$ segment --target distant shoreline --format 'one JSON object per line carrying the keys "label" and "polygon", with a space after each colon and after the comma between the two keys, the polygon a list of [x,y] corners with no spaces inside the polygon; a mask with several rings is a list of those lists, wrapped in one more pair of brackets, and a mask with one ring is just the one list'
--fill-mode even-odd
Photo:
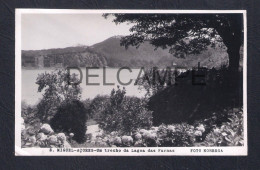
{"label": "distant shoreline", "polygon": [[[22,70],[48,70],[63,69],[67,69],[64,67],[57,68],[55,67],[44,67],[40,68],[32,67],[22,67]],[[119,69],[125,67],[127,67],[131,69],[140,69],[143,67],[133,67],[124,66],[120,67],[104,67],[107,69]],[[166,69],[167,67],[171,67],[169,66],[165,67],[161,67],[163,68],[157,67],[159,69]],[[85,67],[80,67],[78,68],[84,68],[89,67],[87,68],[92,68],[88,66]],[[142,68],[154,68],[152,67],[145,67],[145,66]],[[97,67],[100,69],[104,68],[103,67],[102,65],[101,67]],[[174,69],[172,68],[177,68],[172,66],[171,68]],[[92,67],[94,68],[96,67],[94,66]],[[192,68],[188,68],[186,69],[190,69]]]}

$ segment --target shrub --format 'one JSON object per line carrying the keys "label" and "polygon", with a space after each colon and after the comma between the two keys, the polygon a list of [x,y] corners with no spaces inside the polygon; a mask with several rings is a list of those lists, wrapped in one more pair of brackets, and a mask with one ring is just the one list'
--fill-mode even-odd
{"label": "shrub", "polygon": [[38,122],[39,120],[36,116],[37,112],[37,108],[34,106],[27,105],[23,100],[21,104],[22,108],[21,111],[22,109],[21,115],[24,120],[24,121],[27,125],[27,123],[33,124]]}
{"label": "shrub", "polygon": [[153,69],[145,69],[143,75],[137,79],[135,83],[138,85],[139,85],[139,89],[147,91],[146,92],[145,97],[150,97],[160,92],[165,89],[165,88],[171,84],[173,84],[175,80],[174,77],[175,75],[179,75],[181,73],[177,70],[175,71],[170,69],[170,67],[166,69],[163,69],[161,70],[156,67],[151,68]]}
{"label": "shrub", "polygon": [[204,119],[197,122],[191,125],[186,123],[174,124],[166,125],[162,124],[158,127],[154,127],[143,129],[138,128],[133,131],[130,135],[123,134],[116,131],[109,133],[105,131],[95,136],[97,138],[92,138],[90,142],[93,147],[106,143],[106,146],[115,147],[132,147],[130,146],[139,147],[165,147],[206,146],[239,146],[243,145],[243,121],[242,110],[235,108],[231,110],[224,110],[225,114],[229,112],[228,116],[229,122],[219,124],[218,120],[219,119],[214,113],[210,119]]}
{"label": "shrub", "polygon": [[91,117],[92,118],[97,121],[99,121],[100,118],[102,113],[105,109],[109,102],[109,97],[108,95],[100,96],[102,95],[97,95],[90,103],[88,107],[87,107]]}
{"label": "shrub", "polygon": [[113,89],[110,96],[109,101],[101,115],[99,123],[100,128],[101,128],[108,132],[117,131],[122,134],[130,135],[131,133],[135,131],[139,128],[147,128],[151,127],[152,123],[152,112],[147,110],[146,107],[146,102],[144,99],[140,99],[136,97],[127,97],[125,96],[126,92],[124,88],[122,90],[118,87],[117,91]]}
{"label": "shrub", "polygon": [[244,139],[243,120],[243,112],[241,111],[238,112],[232,112],[229,119],[229,122],[227,122],[223,123],[221,127],[217,127],[213,128],[211,132],[207,135],[204,142],[199,145],[206,146],[243,146],[244,144]]}
{"label": "shrub", "polygon": [[176,147],[193,146],[193,145],[195,141],[195,137],[198,136],[202,135],[202,132],[198,130],[199,131],[195,131],[194,127],[190,125],[183,123],[182,124],[168,125],[170,126],[163,125],[159,126],[157,134],[158,134],[159,145],[163,147],[176,146]]}
{"label": "shrub", "polygon": [[78,100],[73,100],[75,101],[64,101],[58,109],[57,112],[50,122],[51,127],[57,132],[75,133],[73,139],[80,143],[84,142],[85,140],[85,136],[87,128],[86,125],[87,117],[87,113],[83,103]]}
{"label": "shrub", "polygon": [[203,125],[201,125],[197,127],[196,128],[191,125],[189,125],[184,123],[182,124],[167,125],[163,124],[158,127],[153,127],[148,130],[144,129],[139,129],[131,136],[123,136],[119,134],[112,135],[112,133],[106,135],[107,138],[109,138],[108,142],[107,142],[109,146],[115,145],[119,147],[129,146],[142,147],[177,147],[194,146],[194,145],[196,141],[196,137],[200,136],[204,133],[205,129],[204,129]]}
{"label": "shrub", "polygon": [[[147,108],[153,112],[153,120],[154,125],[159,125],[162,123],[168,124],[177,123],[187,122],[191,125],[195,120],[206,119],[211,117],[211,113],[215,112],[217,114],[221,113],[225,108],[236,107],[242,107],[242,73],[240,79],[240,84],[236,84],[236,86],[231,86],[230,80],[229,80],[232,75],[228,69],[224,68],[219,69],[221,70],[211,69],[205,71],[206,77],[206,85],[193,85],[193,72],[189,71],[186,72],[184,77],[177,80],[177,85],[169,86],[158,92],[149,98],[148,106]],[[221,120],[225,122],[225,119]]]}
{"label": "shrub", "polygon": [[38,75],[36,82],[39,86],[38,88],[38,92],[42,92],[44,89],[43,97],[40,102],[37,106],[37,117],[41,119],[41,121],[46,122],[47,122],[53,117],[56,112],[57,108],[62,102],[66,100],[67,101],[76,100],[80,99],[81,90],[78,84],[72,83],[69,82],[77,82],[78,80],[77,76],[75,74],[69,75],[69,73],[65,70],[56,70],[48,74],[47,72]]}
{"label": "shrub", "polygon": [[[50,125],[46,124],[41,125],[33,126],[26,124],[22,123],[22,125],[25,125],[25,127],[22,131],[21,135],[22,137],[22,141],[21,139],[22,145],[20,145],[24,148],[28,147],[32,147],[51,148],[69,148],[71,147],[69,143],[67,141],[68,137],[63,133],[56,134],[50,127]],[[34,129],[33,134],[31,130],[31,129]]]}

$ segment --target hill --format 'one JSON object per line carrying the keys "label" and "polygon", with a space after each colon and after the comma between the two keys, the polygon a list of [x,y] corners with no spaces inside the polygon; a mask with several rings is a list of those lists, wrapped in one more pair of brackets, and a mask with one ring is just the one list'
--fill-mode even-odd
{"label": "hill", "polygon": [[145,66],[143,67],[151,66],[164,67],[168,66],[172,66],[173,63],[179,66],[186,67],[193,67],[197,66],[198,62],[200,62],[202,66],[213,67],[218,67],[222,64],[226,64],[228,60],[228,56],[224,49],[216,49],[210,48],[206,51],[204,51],[198,55],[190,55],[185,57],[185,59],[179,58],[174,57],[173,54],[170,54],[168,49],[164,49],[158,48],[157,49],[147,41],[142,44],[138,48],[131,46],[127,49],[120,45],[120,36],[114,36],[92,46],[93,49],[101,54],[105,55],[108,60],[108,65],[112,67],[126,66],[133,67],[138,67]]}
{"label": "hill", "polygon": [[164,68],[168,66],[176,65],[189,68],[197,66],[198,62],[200,62],[201,66],[214,67],[218,67],[222,64],[227,63],[228,59],[227,53],[222,49],[214,49],[210,48],[198,55],[194,55],[186,56],[185,59],[175,57],[167,51],[169,49],[163,49],[159,48],[155,50],[155,47],[147,41],[140,45],[139,49],[131,46],[127,49],[120,45],[120,40],[121,36],[113,36],[99,43],[93,45],[89,47],[87,46],[82,46],[54,49],[22,51],[22,59],[23,67],[44,67],[61,66],[65,67],[70,66],[79,66],[83,67],[88,66],[96,66],[100,67],[104,66],[113,67],[121,67],[126,66],[134,68],[139,67],[151,67],[155,66],[157,67]]}
{"label": "hill", "polygon": [[172,64],[168,62],[170,61],[174,61],[172,54],[171,54],[166,50],[159,48],[156,50],[154,50],[154,46],[152,46],[149,42],[145,42],[138,48],[131,46],[127,49],[124,48],[126,47],[120,46],[120,38],[122,38],[118,36],[114,36],[92,46],[93,49],[98,52],[104,55],[108,58],[108,65],[113,67],[126,66],[133,67],[148,66],[165,66],[165,64]]}
{"label": "hill", "polygon": [[69,67],[67,66],[74,67],[76,66],[81,67],[94,67],[92,66],[98,67],[107,66],[107,61],[104,55],[99,54],[89,47],[85,46],[81,46],[79,47],[71,47],[55,49],[39,50],[22,51],[22,66],[25,67],[45,68],[46,67]]}

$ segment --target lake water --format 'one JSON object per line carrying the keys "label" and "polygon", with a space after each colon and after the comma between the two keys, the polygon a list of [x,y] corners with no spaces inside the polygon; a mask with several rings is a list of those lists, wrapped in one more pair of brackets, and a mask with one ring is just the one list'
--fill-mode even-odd
{"label": "lake water", "polygon": [[[100,77],[89,77],[89,83],[100,83],[100,85],[86,85],[86,68],[81,68],[83,75],[83,79],[80,85],[82,89],[82,93],[81,98],[83,100],[88,98],[92,99],[98,95],[109,95],[112,89],[117,87],[119,84],[121,88],[123,87],[117,80],[117,73],[118,69],[114,68],[106,68],[106,83],[113,83],[116,85],[103,85],[103,69],[89,69],[89,75],[97,75]],[[22,69],[22,100],[31,105],[36,104],[42,97],[42,93],[38,93],[38,86],[35,82],[37,77],[39,73],[50,72],[54,70],[48,69]],[[119,79],[120,78],[121,82],[126,83],[133,79],[132,83],[130,85],[124,86],[126,89],[126,95],[130,96],[143,97],[146,91],[138,89],[138,85],[134,85],[134,81],[138,76],[140,69],[132,69],[132,73],[127,70],[121,70]],[[77,71],[74,72],[77,73]]]}

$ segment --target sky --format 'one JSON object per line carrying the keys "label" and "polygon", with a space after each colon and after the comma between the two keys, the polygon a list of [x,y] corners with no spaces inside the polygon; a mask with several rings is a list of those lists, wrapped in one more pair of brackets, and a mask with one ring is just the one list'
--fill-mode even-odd
{"label": "sky", "polygon": [[100,14],[22,14],[21,28],[22,36],[22,50],[35,50],[55,48],[61,48],[79,45],[87,45],[89,46],[102,41],[112,36],[119,35],[130,35],[129,29],[131,26],[126,23],[122,23],[117,25],[112,21],[113,17],[111,16],[106,19]]}

